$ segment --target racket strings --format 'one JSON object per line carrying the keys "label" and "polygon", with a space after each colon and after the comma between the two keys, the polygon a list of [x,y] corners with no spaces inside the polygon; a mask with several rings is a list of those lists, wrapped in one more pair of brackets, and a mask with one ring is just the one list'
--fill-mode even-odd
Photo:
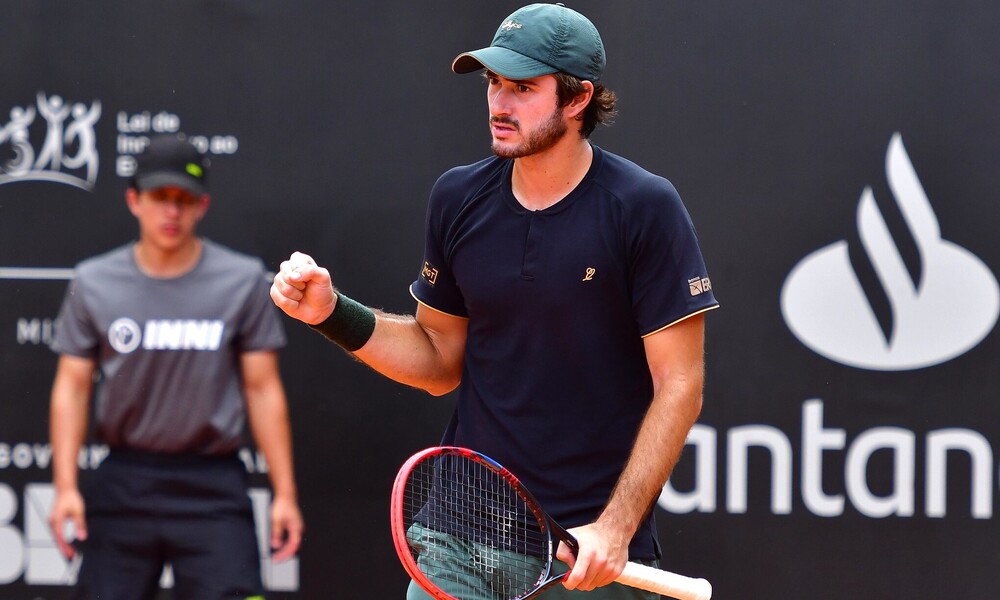
{"label": "racket strings", "polygon": [[547,574],[550,561],[550,539],[545,527],[511,482],[502,474],[476,460],[462,456],[444,454],[415,466],[408,479],[403,508],[410,550],[422,572],[444,591],[456,598],[482,600],[517,599],[534,590]]}

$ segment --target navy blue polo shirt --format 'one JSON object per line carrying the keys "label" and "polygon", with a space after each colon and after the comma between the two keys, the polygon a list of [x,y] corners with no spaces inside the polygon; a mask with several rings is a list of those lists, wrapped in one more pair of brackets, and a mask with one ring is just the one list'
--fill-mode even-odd
{"label": "navy blue polo shirt", "polygon": [[[424,264],[410,291],[417,300],[435,310],[469,319],[463,374],[455,415],[442,443],[468,447],[494,458],[518,476],[549,513],[566,528],[591,523],[603,508],[620,474],[654,391],[641,338],[693,315],[717,307],[692,222],[672,183],[595,146],[592,165],[582,182],[568,196],[545,210],[529,211],[517,202],[511,190],[512,160],[495,157],[447,171],[435,184],[428,203]],[[632,558],[659,557],[651,516],[636,534],[631,547]]]}

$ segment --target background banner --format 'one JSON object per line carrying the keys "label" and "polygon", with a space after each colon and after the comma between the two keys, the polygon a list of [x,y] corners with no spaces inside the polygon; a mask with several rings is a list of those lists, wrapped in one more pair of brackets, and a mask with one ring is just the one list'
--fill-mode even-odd
{"label": "background banner", "polygon": [[[768,2],[570,2],[598,25],[609,53],[605,84],[620,96],[618,122],[593,134],[593,142],[673,181],[695,221],[721,309],[707,316],[707,378],[704,412],[656,509],[667,569],[712,580],[718,598],[837,599],[995,598],[1000,578],[996,501],[1000,436],[998,319],[1000,120],[999,5],[981,0],[849,0],[833,3],[776,0]],[[0,598],[66,599],[78,566],[59,557],[45,523],[52,496],[47,410],[56,356],[48,349],[59,304],[76,262],[136,238],[136,224],[123,203],[132,158],[155,132],[184,131],[211,155],[213,203],[200,231],[211,239],[261,257],[272,271],[294,250],[306,251],[330,268],[339,287],[358,300],[394,312],[413,312],[408,286],[419,273],[427,193],[442,171],[489,155],[484,84],[448,69],[455,54],[488,44],[500,21],[522,3],[445,0],[434,2],[113,1],[93,3],[14,1],[6,5],[0,54],[5,57],[0,97]],[[408,455],[439,440],[455,400],[434,398],[383,379],[301,324],[285,319],[290,342],[281,365],[291,405],[298,480],[308,532],[299,556],[291,563],[262,565],[272,598],[402,598],[407,580],[392,548],[387,502],[394,475]],[[249,447],[244,454],[263,532],[268,499],[263,465]],[[85,471],[97,465],[107,450],[93,443],[80,457]]]}

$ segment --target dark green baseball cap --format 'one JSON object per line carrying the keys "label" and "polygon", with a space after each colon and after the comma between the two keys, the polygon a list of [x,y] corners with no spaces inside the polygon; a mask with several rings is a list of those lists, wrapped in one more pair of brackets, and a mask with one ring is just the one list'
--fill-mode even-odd
{"label": "dark green baseball cap", "polygon": [[602,40],[595,26],[585,16],[560,4],[545,4],[539,3],[520,8],[505,19],[498,29],[489,47],[462,53],[453,61],[452,70],[457,73],[469,73],[485,68],[507,79],[528,79],[558,72],[563,72],[591,82],[599,81],[606,64],[606,57]]}

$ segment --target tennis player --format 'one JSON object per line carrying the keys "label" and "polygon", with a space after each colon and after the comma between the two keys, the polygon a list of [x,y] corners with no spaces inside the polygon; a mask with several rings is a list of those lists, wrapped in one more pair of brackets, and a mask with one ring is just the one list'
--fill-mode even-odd
{"label": "tennis player", "polygon": [[[277,350],[286,343],[277,312],[268,300],[262,262],[199,237],[195,229],[209,207],[207,159],[181,135],[152,137],[126,193],[128,207],[139,223],[139,240],[79,264],[60,311],[54,347],[60,356],[51,397],[51,434],[55,499],[49,520],[57,543],[67,557],[76,552],[63,527],[72,522],[83,559],[76,598],[90,599],[154,599],[165,563],[173,567],[176,598],[227,600],[263,597],[257,537],[247,487],[247,472],[236,453],[243,445],[247,417],[257,446],[266,456],[273,493],[270,525],[274,560],[285,560],[298,550],[303,528],[295,484],[286,398],[278,369]],[[95,431],[97,440],[111,446],[109,455],[80,487],[76,458],[86,435],[95,378]]]}
{"label": "tennis player", "polygon": [[[519,476],[547,511],[579,540],[576,557],[563,546],[558,557],[573,567],[569,575],[547,598],[576,598],[580,591],[601,590],[581,597],[591,600],[648,599],[657,596],[613,583],[629,559],[658,567],[661,555],[651,509],[678,458],[702,405],[704,313],[718,307],[691,219],[672,183],[590,142],[591,132],[615,114],[616,96],[601,82],[606,62],[601,36],[588,18],[560,4],[532,4],[504,18],[490,46],[458,55],[451,67],[457,73],[483,72],[493,156],[449,171],[439,178],[429,197],[424,256],[411,292],[417,301],[415,316],[392,315],[368,308],[334,288],[328,270],[298,251],[282,264],[271,289],[272,298],[286,313],[312,326],[385,376],[440,396],[458,388],[457,406],[441,445],[466,446],[494,458]],[[406,598],[417,600],[428,596],[412,584]]]}

